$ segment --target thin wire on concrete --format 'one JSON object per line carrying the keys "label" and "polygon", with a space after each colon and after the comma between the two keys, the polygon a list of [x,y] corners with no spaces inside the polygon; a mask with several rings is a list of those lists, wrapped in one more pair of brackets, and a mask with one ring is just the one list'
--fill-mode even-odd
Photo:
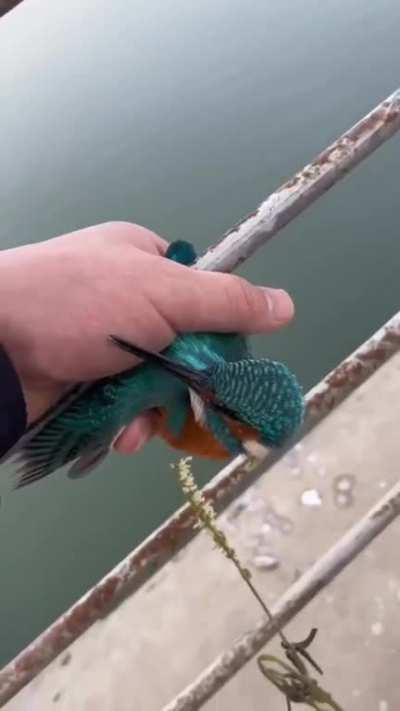
{"label": "thin wire on concrete", "polygon": [[[382,102],[365,117],[262,203],[255,213],[247,218],[227,234],[220,244],[208,251],[196,266],[203,269],[230,271],[271,238],[284,226],[400,129],[400,89]],[[192,536],[193,517],[187,507],[183,507],[95,586],[0,672],[0,705],[4,703],[33,678],[62,651],[97,620],[103,617],[172,557]],[[312,393],[308,400],[307,428],[312,426],[329,412],[352,390],[363,381],[399,348],[400,316],[396,315],[383,329],[334,370]],[[224,469],[205,490],[206,495],[213,499],[219,511],[262,472],[248,472],[245,457],[239,457]],[[270,456],[269,463],[277,459]]]}
{"label": "thin wire on concrete", "polygon": [[400,513],[400,482],[398,482],[384,497],[335,544],[305,573],[293,584],[271,609],[273,621],[262,619],[255,628],[244,635],[229,649],[216,658],[191,684],[172,701],[164,707],[162,711],[196,711],[208,700],[273,638],[279,629],[288,623],[310,601],[323,589],[391,523]]}

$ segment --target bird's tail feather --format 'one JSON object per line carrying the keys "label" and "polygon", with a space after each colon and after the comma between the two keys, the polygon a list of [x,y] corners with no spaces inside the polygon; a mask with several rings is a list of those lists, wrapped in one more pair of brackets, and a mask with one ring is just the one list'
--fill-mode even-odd
{"label": "bird's tail feather", "polygon": [[108,451],[111,440],[103,440],[101,444],[94,445],[89,443],[87,434],[80,434],[71,430],[64,431],[61,427],[54,426],[49,432],[39,433],[35,439],[28,443],[18,456],[20,466],[17,470],[17,480],[15,488],[21,488],[29,484],[47,477],[59,468],[73,461],[71,478],[77,478],[87,473],[105,456]]}
{"label": "bird's tail feather", "polygon": [[111,448],[105,444],[101,444],[96,447],[91,447],[84,451],[68,470],[68,477],[71,479],[79,479],[88,475],[108,454]]}

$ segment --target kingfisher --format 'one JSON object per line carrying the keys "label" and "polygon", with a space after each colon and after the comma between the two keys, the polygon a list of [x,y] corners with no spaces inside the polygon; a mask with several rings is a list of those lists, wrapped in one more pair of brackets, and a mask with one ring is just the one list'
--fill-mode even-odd
{"label": "kingfisher", "polygon": [[[119,374],[100,379],[81,389],[57,408],[23,441],[16,487],[22,487],[48,476],[66,464],[70,465],[68,476],[73,479],[82,477],[92,470],[107,456],[120,432],[136,417],[148,411],[153,411],[156,433],[174,448],[190,454],[213,459],[224,459],[240,453],[259,454],[269,448],[280,447],[301,425],[304,412],[304,401],[301,388],[296,378],[284,364],[266,358],[256,359],[251,356],[247,339],[239,334],[203,333],[187,333],[177,336],[173,343],[160,353],[144,349],[115,335],[108,336],[110,347],[118,347],[144,361]],[[179,240],[169,244],[165,257],[191,267],[198,257],[190,242]]]}

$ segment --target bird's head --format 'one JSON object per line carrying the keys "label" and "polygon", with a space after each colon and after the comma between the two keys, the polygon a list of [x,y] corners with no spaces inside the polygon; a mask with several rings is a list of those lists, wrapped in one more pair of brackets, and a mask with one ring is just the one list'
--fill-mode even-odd
{"label": "bird's head", "polygon": [[193,265],[197,258],[197,255],[193,245],[189,242],[184,240],[176,240],[169,245],[165,254],[165,257],[171,260],[187,266]]}
{"label": "bird's head", "polygon": [[267,359],[246,359],[244,360],[219,364],[210,371],[210,381],[216,406],[229,417],[249,426],[261,444],[270,447],[278,447],[294,434],[302,422],[304,413],[304,400],[301,388],[296,378],[284,364]]}

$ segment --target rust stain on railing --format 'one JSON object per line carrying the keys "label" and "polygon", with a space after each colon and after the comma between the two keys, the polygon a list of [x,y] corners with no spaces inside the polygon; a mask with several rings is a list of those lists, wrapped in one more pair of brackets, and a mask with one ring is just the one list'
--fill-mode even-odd
{"label": "rust stain on railing", "polygon": [[308,399],[306,423],[308,427],[321,418],[321,411],[326,414],[336,406],[344,397],[374,372],[395,352],[400,349],[400,327],[399,314],[397,314],[385,325],[366,343],[340,364],[318,385],[311,392]]}

